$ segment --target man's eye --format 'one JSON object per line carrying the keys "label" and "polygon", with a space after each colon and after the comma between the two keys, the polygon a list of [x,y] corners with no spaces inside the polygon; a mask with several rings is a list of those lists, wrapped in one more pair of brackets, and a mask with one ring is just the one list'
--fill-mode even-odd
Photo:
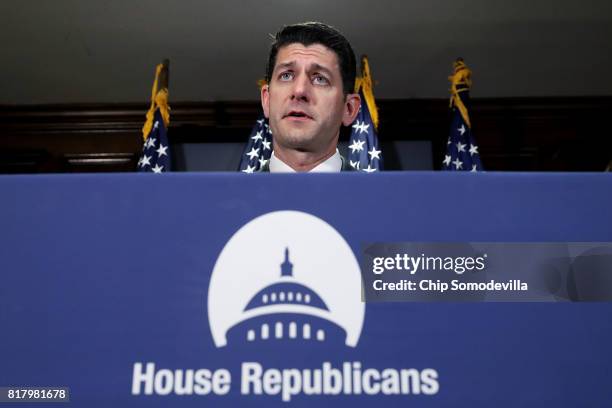
{"label": "man's eye", "polygon": [[326,77],[319,75],[317,75],[313,77],[313,83],[316,85],[328,85],[329,83],[328,79]]}
{"label": "man's eye", "polygon": [[288,81],[292,79],[293,78],[293,74],[289,72],[285,72],[280,74],[279,79],[282,81]]}

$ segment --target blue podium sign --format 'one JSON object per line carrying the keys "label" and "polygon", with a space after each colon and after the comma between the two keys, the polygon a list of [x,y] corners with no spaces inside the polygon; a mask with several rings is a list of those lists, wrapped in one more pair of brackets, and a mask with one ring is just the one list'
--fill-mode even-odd
{"label": "blue podium sign", "polygon": [[[612,178],[604,174],[446,174],[422,173],[256,175],[230,174],[164,174],[0,176],[3,197],[0,207],[0,388],[2,401],[38,402],[58,389],[73,407],[363,406],[476,407],[607,406],[612,398],[611,376],[612,356],[612,302],[491,303],[363,302],[361,266],[366,243],[434,242],[612,242]],[[39,393],[15,392],[19,389],[41,389]]]}

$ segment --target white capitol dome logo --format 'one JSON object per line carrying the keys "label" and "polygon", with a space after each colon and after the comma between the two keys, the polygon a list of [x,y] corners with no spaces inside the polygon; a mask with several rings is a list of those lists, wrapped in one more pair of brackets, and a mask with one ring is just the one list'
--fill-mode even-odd
{"label": "white capitol dome logo", "polygon": [[290,342],[314,342],[341,341],[348,346],[355,347],[361,333],[366,306],[361,299],[361,277],[359,265],[350,247],[339,233],[327,223],[313,215],[296,211],[279,211],[260,216],[245,225],[232,236],[219,255],[210,280],[208,299],[208,318],[215,346],[220,347],[236,342],[245,343],[285,341]]}

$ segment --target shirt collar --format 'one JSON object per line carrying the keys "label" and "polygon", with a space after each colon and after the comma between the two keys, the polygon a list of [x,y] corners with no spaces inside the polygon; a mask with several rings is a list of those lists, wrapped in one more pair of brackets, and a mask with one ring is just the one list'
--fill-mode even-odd
{"label": "shirt collar", "polygon": [[[319,172],[340,172],[342,167],[342,159],[337,148],[335,152],[331,157],[319,164],[309,171],[310,173]],[[275,156],[272,151],[269,164],[269,168],[271,173],[291,173],[296,171],[288,165]]]}

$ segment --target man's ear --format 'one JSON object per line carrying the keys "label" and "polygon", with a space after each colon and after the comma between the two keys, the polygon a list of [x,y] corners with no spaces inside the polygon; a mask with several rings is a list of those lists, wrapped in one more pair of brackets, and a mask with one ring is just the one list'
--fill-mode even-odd
{"label": "man's ear", "polygon": [[361,103],[361,100],[359,94],[347,94],[345,103],[342,122],[344,126],[350,126],[353,122],[358,114]]}
{"label": "man's ear", "polygon": [[264,112],[264,116],[269,119],[269,85],[267,84],[262,86],[260,91],[261,101],[262,107]]}

